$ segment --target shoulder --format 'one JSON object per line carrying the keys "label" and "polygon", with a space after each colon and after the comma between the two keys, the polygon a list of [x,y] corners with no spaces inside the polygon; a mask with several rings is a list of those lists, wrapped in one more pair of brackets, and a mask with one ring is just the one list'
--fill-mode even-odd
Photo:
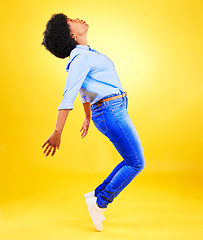
{"label": "shoulder", "polygon": [[70,65],[73,61],[73,59],[75,63],[76,62],[79,64],[85,61],[87,57],[85,51],[78,48],[74,48],[71,52],[69,58],[69,60],[66,67],[66,70],[68,73]]}

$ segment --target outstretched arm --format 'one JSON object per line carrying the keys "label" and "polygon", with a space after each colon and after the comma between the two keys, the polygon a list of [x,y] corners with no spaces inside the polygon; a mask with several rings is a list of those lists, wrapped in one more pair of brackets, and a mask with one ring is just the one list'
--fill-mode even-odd
{"label": "outstretched arm", "polygon": [[[63,97],[62,101],[59,106],[58,109],[59,111],[56,126],[54,131],[52,134],[43,145],[42,148],[46,146],[44,153],[48,156],[52,150],[53,148],[53,151],[51,155],[52,156],[54,155],[56,151],[56,147],[59,149],[61,138],[61,134],[67,117],[70,110],[71,109],[73,109],[73,103],[87,75],[90,70],[90,66],[86,56],[85,52],[83,53],[79,53],[74,56],[68,64],[67,72],[68,71],[69,72],[66,81]],[[48,144],[47,146],[45,145]]]}
{"label": "outstretched arm", "polygon": [[43,149],[46,145],[46,147],[44,151],[44,155],[46,152],[46,158],[49,155],[53,148],[53,151],[51,155],[52,156],[54,155],[56,151],[56,146],[59,149],[60,144],[61,140],[61,136],[66,120],[67,117],[69,113],[70,109],[64,109],[59,111],[58,110],[58,115],[54,132],[53,132],[47,140],[42,146]]}
{"label": "outstretched arm", "polygon": [[90,122],[91,114],[90,102],[86,102],[82,104],[84,105],[83,106],[85,114],[85,118],[83,122],[82,129],[81,127],[80,133],[83,129],[83,131],[81,135],[82,139],[83,138],[87,135],[89,127]]}

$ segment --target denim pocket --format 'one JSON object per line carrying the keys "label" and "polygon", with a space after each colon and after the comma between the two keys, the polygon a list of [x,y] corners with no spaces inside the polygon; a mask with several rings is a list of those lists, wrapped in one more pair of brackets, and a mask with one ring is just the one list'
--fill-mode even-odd
{"label": "denim pocket", "polygon": [[108,130],[105,119],[104,114],[103,112],[95,112],[97,113],[92,112],[92,121],[93,121],[95,126],[100,132],[105,133],[108,131]]}
{"label": "denim pocket", "polygon": [[118,99],[111,100],[110,106],[111,104],[112,111],[115,111],[123,107],[124,105],[125,107],[125,99],[121,98],[116,98]]}

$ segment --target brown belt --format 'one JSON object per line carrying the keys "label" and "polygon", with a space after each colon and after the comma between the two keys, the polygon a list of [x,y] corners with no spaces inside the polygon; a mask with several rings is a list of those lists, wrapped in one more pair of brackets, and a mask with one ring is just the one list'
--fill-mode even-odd
{"label": "brown belt", "polygon": [[126,96],[127,96],[127,92],[125,92],[121,95],[119,95],[107,98],[104,99],[100,99],[98,102],[94,103],[98,106],[100,106],[103,102],[103,100],[106,101],[108,101],[119,98]]}

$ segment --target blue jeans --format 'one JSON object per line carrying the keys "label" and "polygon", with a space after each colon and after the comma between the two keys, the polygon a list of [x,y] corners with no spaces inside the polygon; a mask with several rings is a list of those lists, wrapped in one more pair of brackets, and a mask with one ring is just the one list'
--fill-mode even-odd
{"label": "blue jeans", "polygon": [[[124,97],[107,101],[103,101],[102,106],[91,105],[92,119],[96,128],[107,137],[113,144],[123,159],[114,169],[106,179],[95,190],[95,195],[97,198],[97,203],[99,207],[103,208],[107,208],[107,205],[112,202],[117,195],[132,181],[137,174],[143,170],[145,162],[143,150],[141,142],[137,132],[128,114],[127,110],[128,100],[127,96]],[[117,95],[113,94],[105,97],[106,98]]]}

